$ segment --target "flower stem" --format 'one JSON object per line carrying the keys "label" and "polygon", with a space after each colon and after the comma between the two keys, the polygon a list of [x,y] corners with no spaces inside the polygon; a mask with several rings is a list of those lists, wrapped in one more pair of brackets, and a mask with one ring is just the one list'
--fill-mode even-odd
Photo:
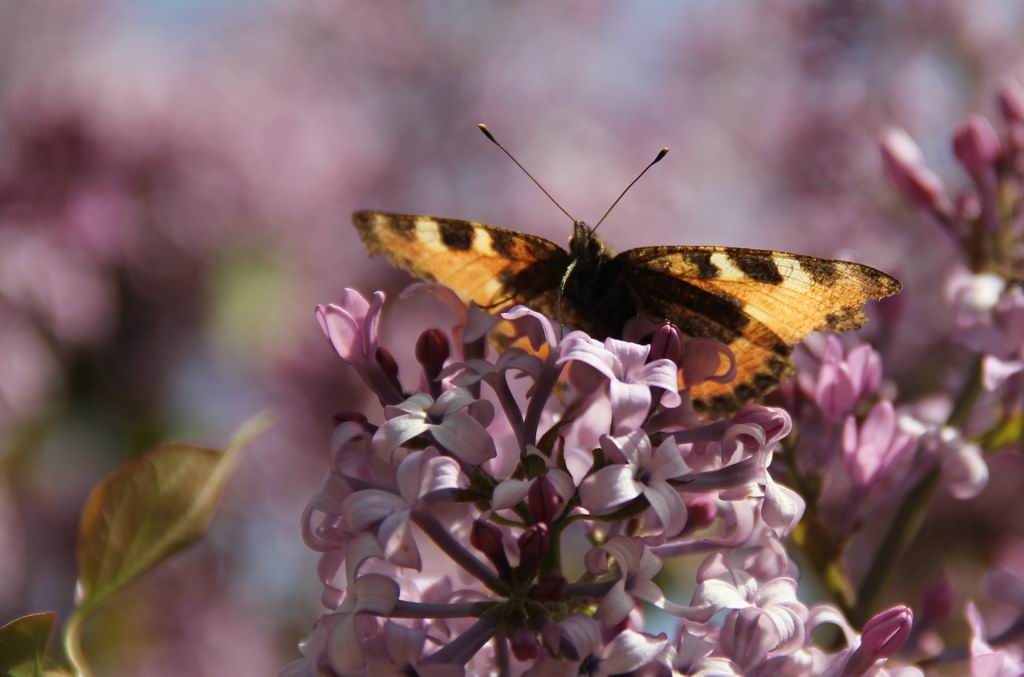
{"label": "flower stem", "polygon": [[64,629],[64,648],[67,659],[73,669],[73,674],[77,677],[91,677],[91,672],[81,648],[81,631],[86,612],[80,608],[72,613]]}
{"label": "flower stem", "polygon": [[504,634],[498,634],[495,638],[495,647],[496,661],[499,671],[499,677],[511,677],[512,673],[511,668],[511,662],[507,640]]}
{"label": "flower stem", "polygon": [[495,379],[487,380],[498,399],[519,445],[521,454],[525,453],[524,430],[524,422],[520,408],[508,385],[506,374],[499,374]]}
{"label": "flower stem", "polygon": [[466,549],[429,511],[420,509],[412,512],[413,521],[450,557],[463,568],[493,591],[504,595],[507,591],[504,584],[490,568]]}
{"label": "flower stem", "polygon": [[597,599],[603,598],[614,586],[618,579],[613,580],[596,582],[582,582],[570,584],[567,588],[566,594],[569,598],[576,597],[583,597]]}
{"label": "flower stem", "polygon": [[394,618],[452,618],[479,617],[489,607],[485,604],[471,603],[443,604],[437,603],[422,603],[399,600],[387,617]]}
{"label": "flower stem", "polygon": [[[850,614],[851,621],[857,626],[868,619],[895,566],[916,538],[925,519],[932,494],[939,485],[941,475],[939,467],[934,467],[912,488],[901,504],[884,538],[876,552],[874,559],[858,590],[857,602]],[[969,375],[955,402],[947,421],[949,426],[961,426],[967,421],[982,390],[981,373],[981,358],[977,357],[974,362]]]}
{"label": "flower stem", "polygon": [[534,386],[532,397],[528,406],[524,426],[522,447],[536,444],[537,432],[542,413],[560,374],[560,369],[553,364],[545,364],[537,381]]}
{"label": "flower stem", "polygon": [[463,665],[478,652],[495,633],[496,619],[490,616],[486,616],[479,619],[468,629],[451,642],[425,659],[423,664],[452,664]]}

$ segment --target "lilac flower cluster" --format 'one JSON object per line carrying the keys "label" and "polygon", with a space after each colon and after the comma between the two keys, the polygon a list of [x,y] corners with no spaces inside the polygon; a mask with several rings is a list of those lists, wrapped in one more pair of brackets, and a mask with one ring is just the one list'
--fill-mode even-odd
{"label": "lilac flower cluster", "polygon": [[[371,301],[348,289],[339,303],[317,308],[320,325],[344,362],[356,369],[383,409],[379,421],[358,413],[341,414],[333,438],[331,471],[302,516],[305,542],[319,553],[325,612],[300,647],[304,657],[284,668],[283,675],[613,675],[920,674],[916,669],[882,667],[909,637],[913,618],[903,604],[873,615],[858,634],[837,607],[825,604],[809,607],[797,597],[799,573],[784,544],[805,513],[805,498],[772,477],[773,459],[793,429],[789,413],[779,408],[750,404],[726,420],[704,421],[690,407],[689,389],[709,379],[731,380],[733,357],[725,345],[682,337],[673,325],[626,329],[627,337],[646,332],[647,343],[595,339],[577,330],[562,337],[547,318],[523,306],[502,313],[503,324],[436,285],[416,285],[414,292],[431,291],[456,311],[457,325],[450,333],[431,328],[420,334],[415,351],[420,370],[416,391],[408,392],[394,356],[380,344],[379,323],[385,296],[378,291]],[[808,386],[849,447],[847,465],[864,494],[874,478],[906,455],[907,435],[896,431],[891,403],[878,404],[863,422],[850,415],[858,399],[879,389],[879,359],[866,347],[845,355],[831,342],[818,379]],[[688,601],[666,593],[657,576],[667,564],[677,576],[688,559],[696,569]],[[679,620],[672,634],[651,632],[641,611],[654,607]],[[811,636],[822,625],[838,626],[839,642],[819,647]],[[509,346],[489,360],[486,347],[492,334]]]}

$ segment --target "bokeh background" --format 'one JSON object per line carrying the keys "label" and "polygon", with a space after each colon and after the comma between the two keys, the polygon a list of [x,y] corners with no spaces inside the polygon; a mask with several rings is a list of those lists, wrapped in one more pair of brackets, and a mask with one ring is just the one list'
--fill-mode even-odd
{"label": "bokeh background", "polygon": [[[673,151],[618,207],[601,232],[616,247],[684,242],[777,248],[862,261],[901,276],[907,291],[865,335],[882,341],[888,374],[908,398],[935,385],[947,316],[935,310],[954,252],[883,181],[875,139],[887,124],[908,128],[939,173],[958,181],[947,139],[967,112],[992,112],[992,93],[1002,77],[1024,77],[1024,5],[999,0],[807,1],[718,2],[698,0],[592,3],[223,0],[5,0],[0,12],[0,621],[34,610],[69,611],[74,591],[74,546],[79,510],[90,487],[116,466],[161,441],[185,439],[219,446],[246,417],[269,406],[280,412],[280,425],[249,452],[209,538],[131,588],[88,626],[85,647],[100,675],[270,675],[291,658],[318,611],[315,557],[300,543],[300,511],[323,477],[333,413],[359,404],[353,380],[320,334],[312,310],[348,286],[397,292],[408,279],[365,255],[348,219],[354,209],[370,208],[460,217],[516,227],[562,242],[569,236],[569,222],[473,127],[483,120],[573,214],[593,221],[661,145]],[[925,545],[953,521],[974,539],[962,547],[987,552],[1024,527],[998,506],[1012,486],[993,468],[993,485],[980,500],[942,511],[924,533]],[[402,329],[438,315],[422,303],[392,307],[385,331],[399,353],[415,340]],[[930,558],[924,546],[921,581],[960,560]]]}

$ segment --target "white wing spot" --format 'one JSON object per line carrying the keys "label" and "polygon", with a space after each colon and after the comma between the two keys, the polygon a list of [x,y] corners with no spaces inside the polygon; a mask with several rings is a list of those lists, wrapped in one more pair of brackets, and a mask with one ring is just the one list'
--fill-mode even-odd
{"label": "white wing spot", "polygon": [[472,244],[473,251],[482,256],[489,257],[498,256],[493,246],[493,240],[489,232],[483,228],[478,227],[474,229],[474,236]]}
{"label": "white wing spot", "polygon": [[720,252],[713,252],[710,257],[711,263],[718,269],[719,273],[716,279],[725,280],[745,280],[749,277],[734,264],[730,257],[726,253]]}
{"label": "white wing spot", "polygon": [[434,219],[426,217],[417,217],[415,220],[415,229],[417,240],[426,248],[432,252],[440,253],[449,251],[449,248],[445,245],[440,236],[440,230],[439,225]]}

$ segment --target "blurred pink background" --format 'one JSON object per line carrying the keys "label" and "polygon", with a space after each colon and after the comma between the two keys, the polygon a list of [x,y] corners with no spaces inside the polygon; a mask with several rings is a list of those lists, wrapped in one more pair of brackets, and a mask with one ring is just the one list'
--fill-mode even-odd
{"label": "blurred pink background", "polygon": [[[908,396],[931,386],[928,363],[948,347],[934,343],[948,319],[933,309],[953,251],[883,182],[875,139],[887,124],[908,128],[938,172],[956,179],[947,138],[968,111],[991,112],[995,85],[1006,76],[1024,77],[1024,6],[997,0],[911,0],[899,3],[687,0],[622,4],[540,3],[127,0],[16,0],[0,5],[0,554],[0,620],[38,609],[68,613],[73,599],[75,530],[87,490],[122,462],[161,441],[186,439],[220,446],[247,416],[272,406],[282,422],[250,452],[208,540],[135,585],[87,627],[86,649],[100,675],[276,675],[316,617],[319,598],[313,556],[300,542],[298,516],[324,474],[332,413],[358,404],[352,376],[333,354],[312,317],[314,304],[332,301],[344,286],[396,293],[408,280],[378,259],[369,261],[348,219],[359,208],[428,213],[506,225],[565,242],[571,225],[474,127],[482,119],[572,214],[592,222],[662,145],[673,152],[621,202],[601,232],[616,247],[676,243],[743,245],[854,259],[898,275],[907,289],[890,311],[903,319],[883,347],[888,369]],[[944,516],[990,550],[982,529],[999,514],[1000,472],[993,468],[994,484],[982,500]],[[433,321],[430,307],[393,306],[385,333],[400,351],[414,340],[402,328]],[[1020,537],[1024,525],[999,523]]]}

